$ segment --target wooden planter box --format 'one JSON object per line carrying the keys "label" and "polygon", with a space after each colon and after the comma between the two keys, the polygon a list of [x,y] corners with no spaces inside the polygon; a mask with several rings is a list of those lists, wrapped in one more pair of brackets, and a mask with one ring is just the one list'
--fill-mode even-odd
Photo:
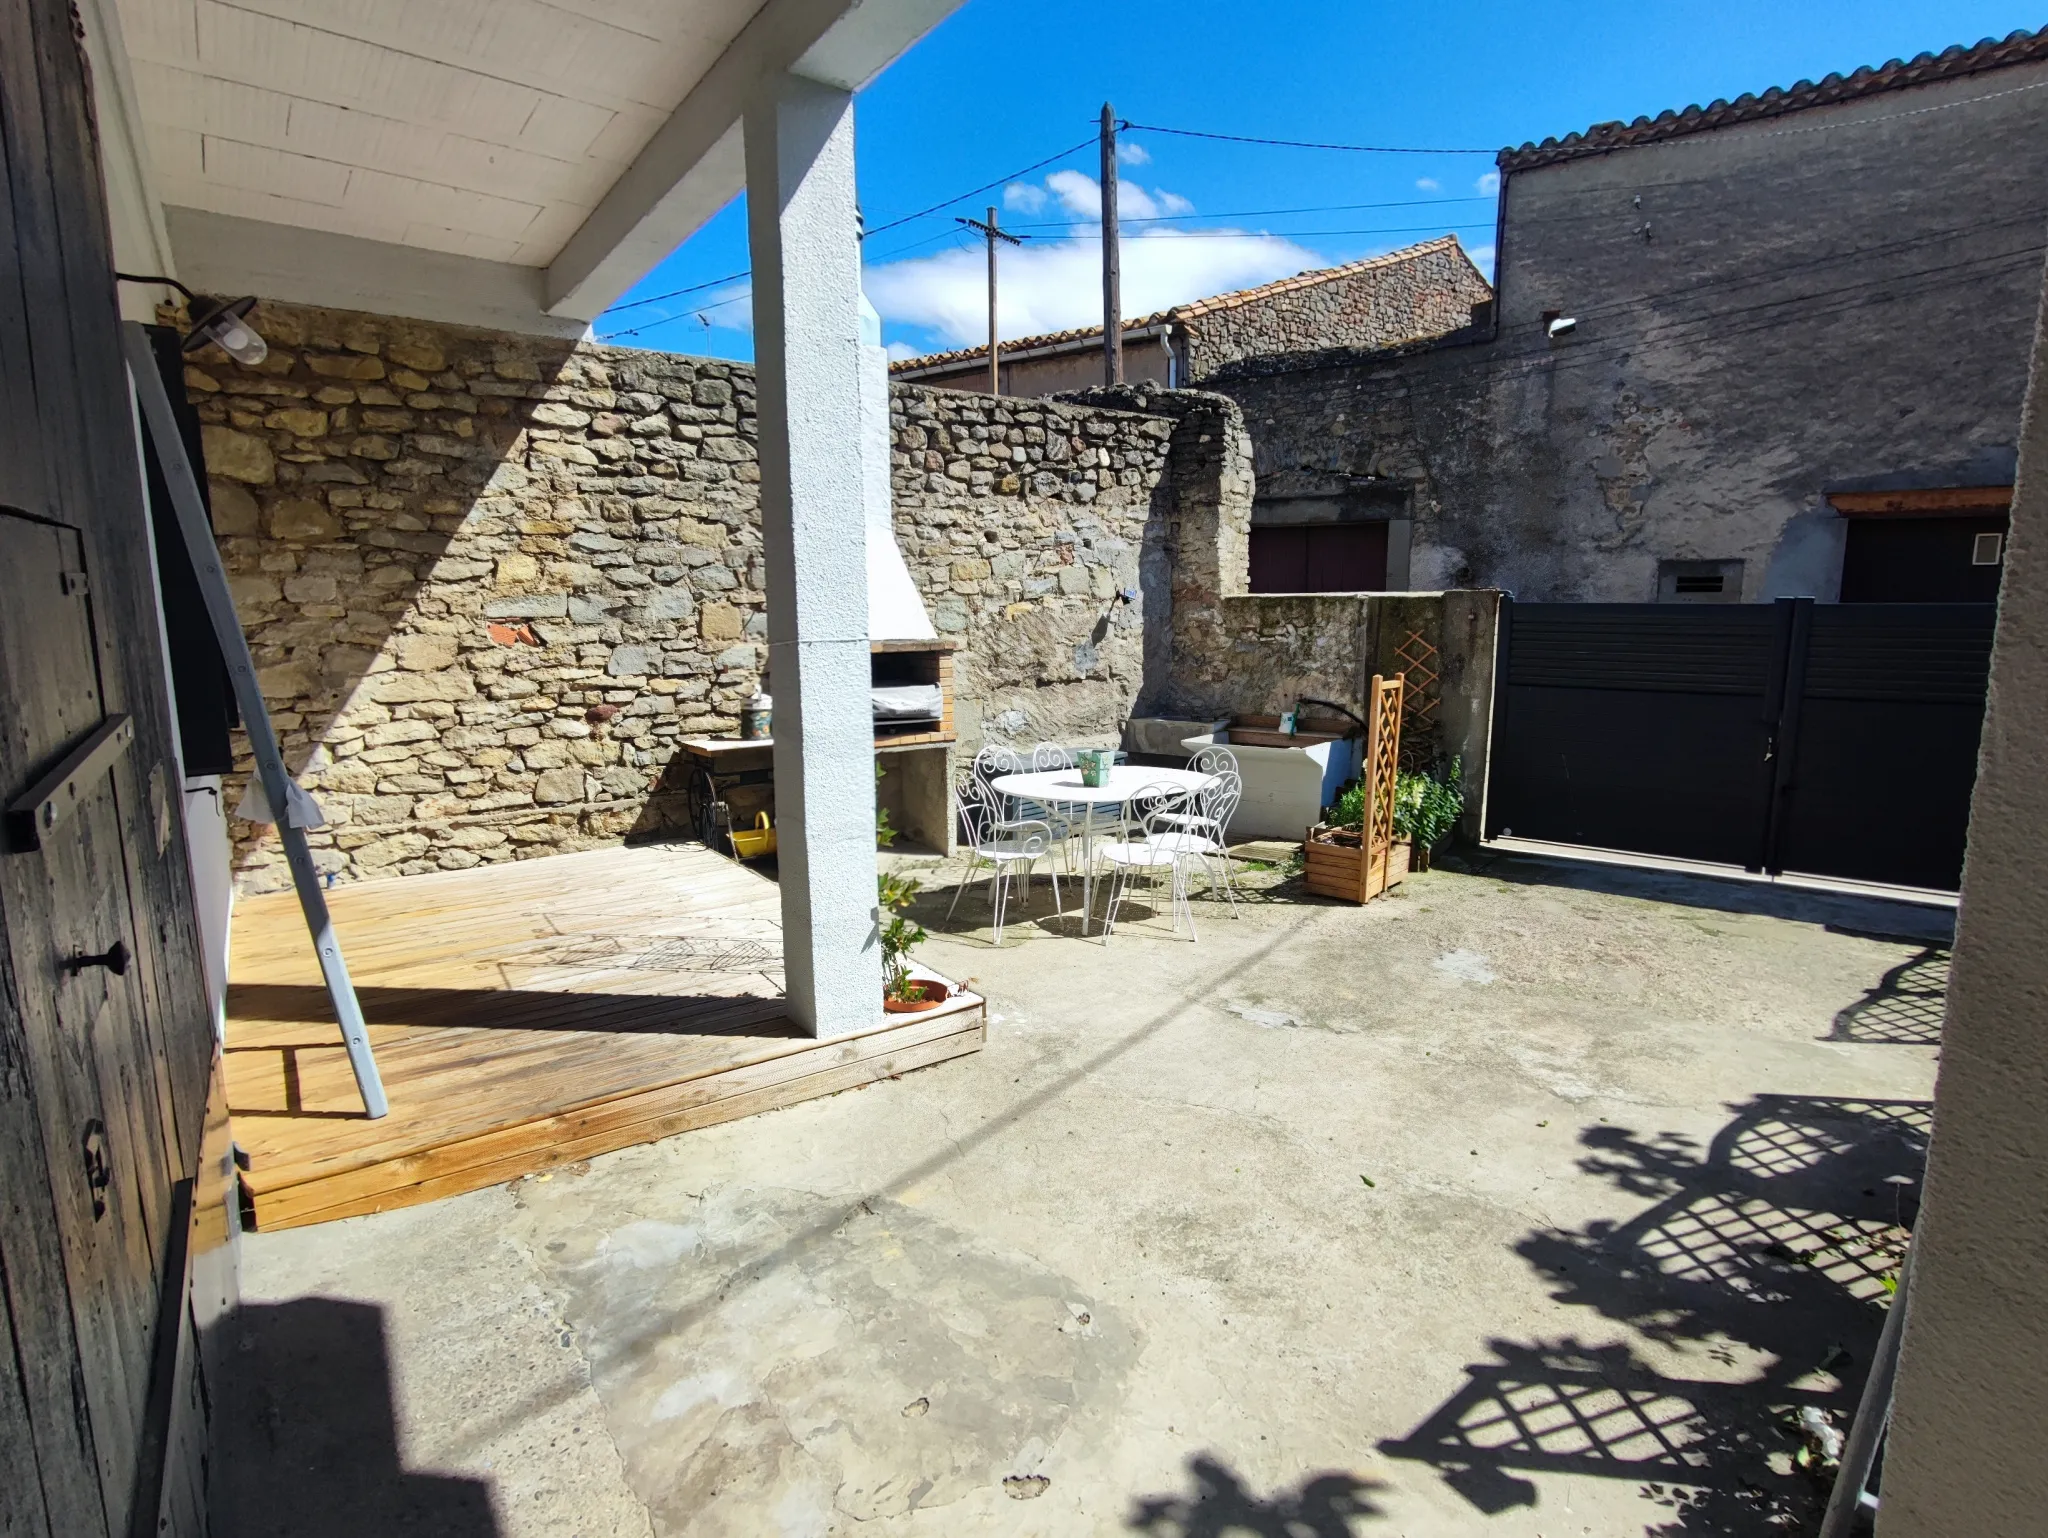
{"label": "wooden planter box", "polygon": [[1410,840],[1394,839],[1379,857],[1367,863],[1360,832],[1318,826],[1308,830],[1303,845],[1306,889],[1313,894],[1361,904],[1401,881],[1409,873],[1412,853]]}

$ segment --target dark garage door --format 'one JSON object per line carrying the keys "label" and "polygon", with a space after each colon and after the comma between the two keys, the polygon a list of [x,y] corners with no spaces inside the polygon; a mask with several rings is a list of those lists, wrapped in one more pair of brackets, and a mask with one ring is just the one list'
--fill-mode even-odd
{"label": "dark garage door", "polygon": [[1748,606],[1504,604],[1486,821],[1487,833],[1779,871],[1951,890],[1959,883],[1995,612],[1991,604],[1816,604],[1801,600]]}

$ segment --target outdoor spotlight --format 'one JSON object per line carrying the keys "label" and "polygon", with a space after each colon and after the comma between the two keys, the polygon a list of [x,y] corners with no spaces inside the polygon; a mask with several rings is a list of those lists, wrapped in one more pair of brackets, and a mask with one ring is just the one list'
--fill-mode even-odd
{"label": "outdoor spotlight", "polygon": [[259,301],[253,295],[224,301],[203,301],[180,281],[162,276],[115,274],[120,281],[164,285],[183,293],[191,307],[191,327],[182,344],[182,351],[193,352],[210,343],[219,345],[237,362],[251,368],[261,364],[268,355],[268,345],[246,318]]}
{"label": "outdoor spotlight", "polygon": [[247,367],[259,366],[268,355],[267,343],[248,321],[247,317],[258,301],[252,295],[235,299],[217,302],[194,315],[191,328],[182,345],[184,351],[191,352],[209,343],[216,343],[239,363]]}
{"label": "outdoor spotlight", "polygon": [[1567,335],[1575,330],[1578,322],[1574,316],[1559,316],[1550,320],[1547,328],[1549,337],[1554,340]]}

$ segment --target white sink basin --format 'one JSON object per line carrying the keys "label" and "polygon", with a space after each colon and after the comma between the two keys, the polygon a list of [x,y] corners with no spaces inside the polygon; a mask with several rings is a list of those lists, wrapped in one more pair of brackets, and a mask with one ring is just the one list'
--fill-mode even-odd
{"label": "white sink basin", "polygon": [[1269,746],[1276,740],[1286,740],[1278,733],[1259,730],[1224,731],[1184,737],[1180,745],[1190,756],[1211,745],[1226,745],[1237,759],[1243,783],[1243,797],[1228,829],[1230,840],[1265,839],[1300,840],[1319,817],[1323,807],[1334,802],[1346,782],[1358,777],[1362,744],[1356,739],[1301,733],[1294,746]]}

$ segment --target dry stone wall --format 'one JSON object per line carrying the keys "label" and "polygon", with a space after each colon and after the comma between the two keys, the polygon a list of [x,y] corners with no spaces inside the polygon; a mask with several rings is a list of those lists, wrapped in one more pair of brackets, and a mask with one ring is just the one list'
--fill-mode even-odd
{"label": "dry stone wall", "polygon": [[1251,298],[1195,302],[1174,311],[1184,333],[1184,378],[1199,381],[1226,365],[1243,359],[1324,349],[1332,346],[1381,347],[1454,332],[1471,325],[1473,307],[1492,298],[1492,289],[1453,238],[1447,237],[1414,249],[1363,262],[1344,276],[1294,283],[1282,279]]}
{"label": "dry stone wall", "polygon": [[[258,319],[273,352],[253,371],[213,351],[196,358],[186,382],[201,417],[217,537],[286,755],[330,818],[313,838],[317,862],[337,879],[451,869],[681,829],[680,737],[732,730],[766,655],[752,372],[743,365],[267,303]],[[1172,424],[1153,414],[891,387],[898,539],[940,632],[963,642],[956,674],[961,740],[1111,742],[1145,678],[1147,637],[1165,624],[1166,593],[1146,608]],[[274,838],[236,822],[238,879],[251,890],[287,880]]]}

